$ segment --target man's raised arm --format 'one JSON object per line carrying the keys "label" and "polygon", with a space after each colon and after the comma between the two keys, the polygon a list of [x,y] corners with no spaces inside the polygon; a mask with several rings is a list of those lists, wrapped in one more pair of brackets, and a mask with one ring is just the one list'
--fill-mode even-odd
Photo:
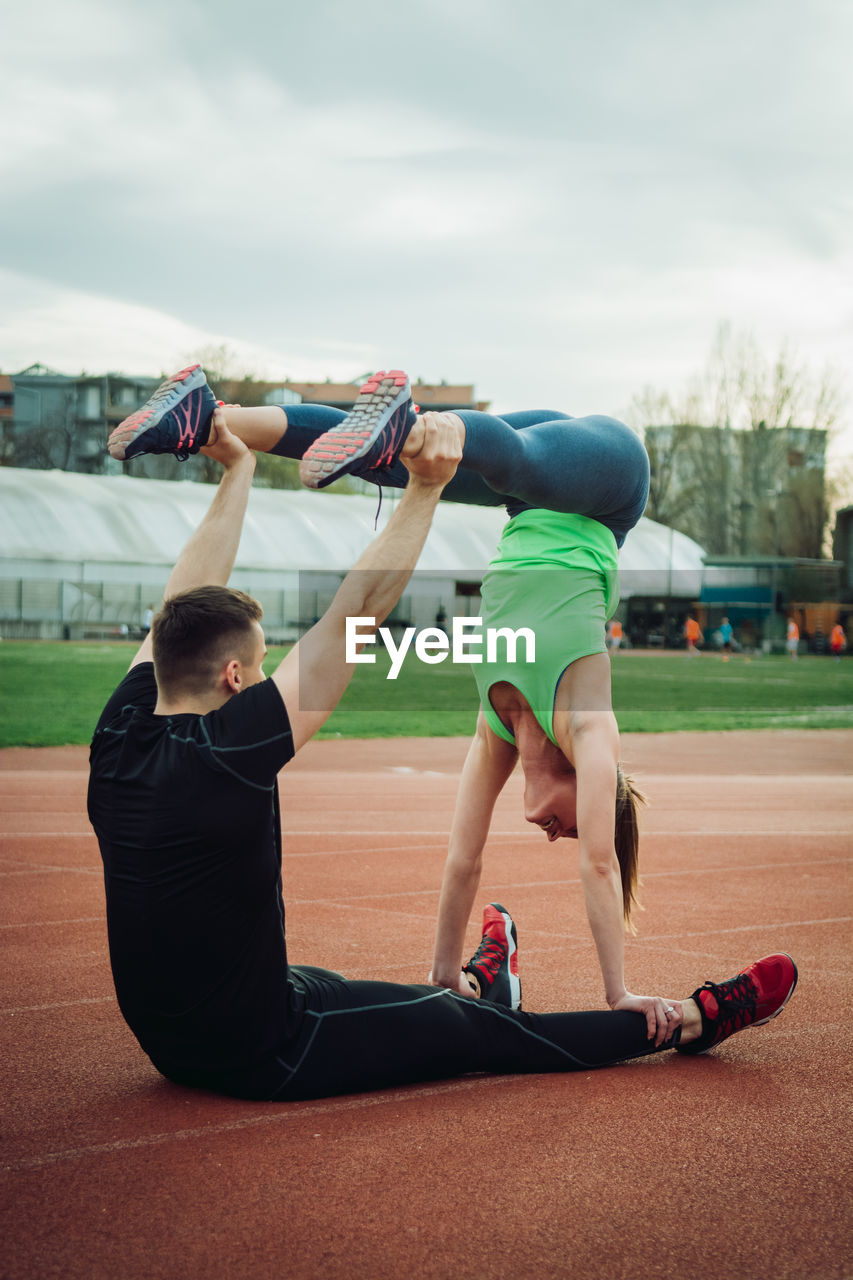
{"label": "man's raised arm", "polygon": [[[229,432],[223,410],[218,407],[213,416],[208,444],[200,451],[222,464],[224,471],[210,507],[198,528],[188,540],[169,578],[164,594],[164,601],[183,591],[206,585],[227,585],[236,558],[255,467],[255,455],[235,436]],[[152,660],[153,654],[150,632],[131,662],[130,667]]]}
{"label": "man's raised arm", "polygon": [[343,582],[325,615],[295,646],[273,674],[288,711],[296,751],[313,736],[335,708],[356,669],[354,663],[346,661],[346,619],[372,617],[377,624],[384,620],[399,600],[423,548],[441,492],[455,473],[462,455],[457,431],[438,421],[427,426],[423,446],[414,458],[402,459],[410,473],[409,483],[386,528],[367,548]]}

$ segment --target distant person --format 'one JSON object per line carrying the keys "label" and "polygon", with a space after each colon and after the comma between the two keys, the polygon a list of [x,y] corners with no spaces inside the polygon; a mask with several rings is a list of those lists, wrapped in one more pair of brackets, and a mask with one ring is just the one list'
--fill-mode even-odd
{"label": "distant person", "polygon": [[722,619],[719,631],[724,662],[728,661],[732,652],[733,628],[727,616]]}
{"label": "distant person", "polygon": [[608,623],[607,632],[607,646],[612,656],[618,652],[621,645],[623,637],[623,629],[622,624],[618,619],[614,618]]}
{"label": "distant person", "polygon": [[687,653],[690,655],[699,655],[698,645],[704,642],[704,636],[698,621],[691,614],[686,620],[683,633],[686,639],[687,645]]}
{"label": "distant person", "polygon": [[792,660],[796,661],[798,657],[800,635],[798,625],[793,617],[789,617],[787,624],[786,639],[786,648]]}
{"label": "distant person", "polygon": [[[429,415],[403,462],[413,478],[390,521],[345,579],[327,613],[265,680],[262,666],[266,651],[258,602],[226,587],[239,542],[255,462],[218,409],[205,425],[205,452],[225,469],[209,511],[174,567],[152,629],[99,719],[91,749],[89,812],[103,856],[111,962],[121,1011],[156,1068],[173,1081],[239,1097],[284,1100],[359,1091],[474,1072],[582,1071],[667,1048],[697,1054],[779,1014],[797,984],[796,965],[784,953],[768,956],[724,983],[707,983],[686,1000],[666,1003],[661,1027],[631,1004],[616,1012],[533,1014],[511,1007],[515,926],[498,903],[486,908],[483,944],[468,966],[464,989],[348,980],[330,971],[289,966],[281,889],[281,831],[276,775],[323,724],[346,688],[354,667],[344,659],[347,617],[386,617],[399,598],[423,546],[441,490],[455,470],[461,452],[458,428],[444,415]],[[172,379],[146,405],[159,430],[173,409],[176,436],[200,408],[191,387],[163,407],[179,379]],[[384,418],[375,438],[382,452],[396,449],[396,387],[384,378],[365,409]]]}
{"label": "distant person", "polygon": [[830,638],[830,651],[836,661],[840,661],[843,652],[847,646],[847,642],[844,630],[840,622],[836,622],[832,630]]}
{"label": "distant person", "polygon": [[447,626],[448,616],[442,602],[435,616],[435,626],[440,630],[447,634]]}
{"label": "distant person", "polygon": [[154,614],[153,605],[148,604],[143,614],[142,627],[143,634],[147,636],[151,629]]}

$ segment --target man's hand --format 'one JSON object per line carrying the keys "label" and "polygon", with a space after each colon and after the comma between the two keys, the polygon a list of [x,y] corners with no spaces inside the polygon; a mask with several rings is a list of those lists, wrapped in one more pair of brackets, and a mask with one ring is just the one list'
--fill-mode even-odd
{"label": "man's hand", "polygon": [[412,479],[423,485],[443,487],[452,479],[462,458],[462,450],[459,428],[450,414],[428,413],[423,416],[424,431],[423,442],[417,453],[411,457],[401,456],[401,460],[409,471]]}
{"label": "man's hand", "polygon": [[228,470],[251,453],[248,447],[228,429],[224,406],[218,406],[214,411],[207,443],[200,449],[201,453],[217,461]]}

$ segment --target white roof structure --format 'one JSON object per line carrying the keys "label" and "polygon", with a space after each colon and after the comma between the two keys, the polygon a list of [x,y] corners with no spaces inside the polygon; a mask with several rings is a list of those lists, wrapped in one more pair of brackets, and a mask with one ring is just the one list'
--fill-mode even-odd
{"label": "white roof structure", "polygon": [[[51,573],[67,572],[71,565],[85,566],[84,577],[129,575],[138,567],[167,569],[202,517],[212,498],[211,486],[188,482],[171,482],[121,476],[91,476],[70,472],[0,468],[0,565],[4,576],[25,577],[49,565]],[[255,488],[252,493],[237,560],[237,569],[283,573],[305,571],[345,573],[376,533],[377,498]],[[703,551],[692,539],[644,518],[630,535],[619,559],[623,595],[661,593],[697,596],[701,585]],[[488,508],[441,502],[418,567],[420,572],[476,581],[486,569],[506,517],[502,508]],[[386,524],[400,491],[385,490],[377,528]]]}

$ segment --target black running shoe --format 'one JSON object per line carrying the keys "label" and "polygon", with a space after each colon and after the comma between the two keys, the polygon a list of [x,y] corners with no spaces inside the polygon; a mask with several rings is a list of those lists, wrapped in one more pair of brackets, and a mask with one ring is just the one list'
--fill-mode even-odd
{"label": "black running shoe", "polygon": [[197,453],[208,439],[211,420],[217,401],[207,384],[204,372],[198,363],[181,371],[161,384],[144,406],[123,421],[111,434],[108,441],[108,450],[113,458],[124,462],[137,455],[173,453],[182,462],[191,454]]}
{"label": "black running shoe", "polygon": [[484,908],[482,942],[474,955],[463,967],[463,971],[472,973],[478,980],[481,999],[515,1009],[521,1008],[521,986],[518,969],[517,932],[514,921],[501,905],[493,903]]}
{"label": "black running shoe", "polygon": [[377,483],[396,462],[417,416],[407,375],[399,370],[375,373],[361,388],[352,410],[342,422],[319,436],[306,451],[300,462],[300,479],[306,487],[318,489],[325,487],[348,473]]}
{"label": "black running shoe", "polygon": [[788,954],[780,953],[765,957],[731,979],[719,984],[708,982],[694,992],[692,998],[701,1009],[703,1031],[699,1038],[684,1045],[675,1046],[679,1052],[693,1055],[704,1053],[734,1034],[750,1026],[761,1025],[778,1016],[793,993],[798,977],[797,966]]}

